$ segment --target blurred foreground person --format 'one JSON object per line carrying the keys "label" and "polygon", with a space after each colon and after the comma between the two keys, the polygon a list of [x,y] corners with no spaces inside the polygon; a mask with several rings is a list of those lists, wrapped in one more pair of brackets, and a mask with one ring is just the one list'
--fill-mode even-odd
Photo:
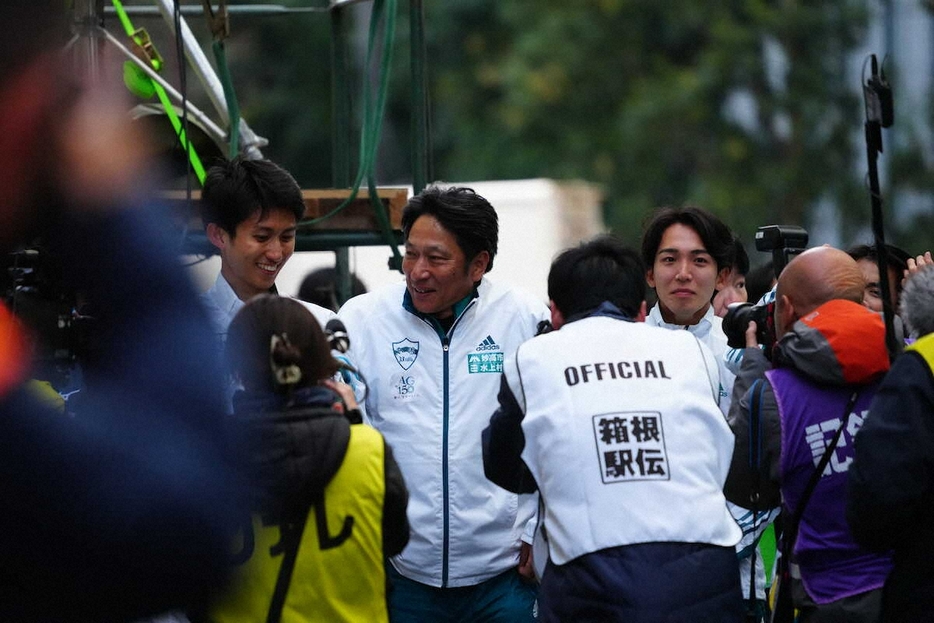
{"label": "blurred foreground person", "polygon": [[62,17],[62,3],[41,1],[0,6],[0,23],[16,25],[17,34],[0,42],[0,141],[4,162],[0,172],[0,253],[7,254],[38,237],[60,262],[63,281],[95,308],[94,355],[81,363],[86,378],[94,379],[73,419],[24,390],[31,366],[29,342],[12,310],[0,307],[0,499],[0,551],[4,552],[0,579],[0,621],[129,621],[174,609],[198,610],[224,578],[232,493],[216,441],[220,439],[222,375],[210,345],[209,323],[178,263],[172,241],[151,205],[142,210],[138,190],[146,187],[145,163],[135,149],[146,141],[124,125],[126,107],[103,84],[83,85],[61,66],[58,18]]}
{"label": "blurred foreground person", "polygon": [[247,301],[230,324],[226,351],[231,368],[245,389],[234,396],[233,432],[239,467],[249,485],[248,494],[252,517],[242,528],[235,578],[230,590],[212,611],[211,621],[224,622],[288,621],[367,622],[388,621],[384,558],[400,553],[409,539],[406,488],[388,445],[374,428],[361,424],[351,425],[347,412],[357,408],[351,387],[331,380],[339,364],[332,358],[325,335],[311,313],[298,301],[265,293]]}
{"label": "blurred foreground person", "polygon": [[543,509],[538,529],[546,532],[549,558],[541,581],[540,620],[547,622],[582,621],[704,621],[710,623],[744,621],[735,549],[742,533],[727,508],[722,490],[729,468],[734,438],[717,404],[718,379],[713,355],[692,332],[665,330],[643,323],[646,315],[644,270],[640,257],[611,238],[600,238],[559,254],[547,278],[554,331],[525,342],[506,361],[497,410],[483,434],[483,458],[486,477],[508,490],[523,494],[540,490]]}
{"label": "blurred foreground person", "polygon": [[900,308],[908,333],[918,339],[897,358],[878,391],[865,424],[856,439],[855,457],[849,471],[847,518],[854,536],[864,546],[882,550],[894,549],[894,565],[882,591],[883,620],[887,622],[913,622],[934,621],[934,515],[934,266],[926,265],[909,277],[902,292]]}

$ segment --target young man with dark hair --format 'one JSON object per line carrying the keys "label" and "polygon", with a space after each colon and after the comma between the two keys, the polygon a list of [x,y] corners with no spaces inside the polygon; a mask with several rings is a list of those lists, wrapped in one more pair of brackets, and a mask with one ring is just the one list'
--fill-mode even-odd
{"label": "young man with dark hair", "polygon": [[469,189],[432,186],[410,200],[403,213],[405,281],[348,300],[338,314],[353,337],[348,357],[370,387],[365,403],[367,417],[393,447],[410,491],[408,513],[412,536],[405,550],[390,561],[390,618],[396,623],[415,621],[533,621],[536,591],[527,578],[532,576],[529,553],[536,502],[533,496],[518,497],[490,483],[483,475],[480,434],[495,406],[504,359],[533,334],[548,314],[544,303],[511,287],[499,285],[486,276],[498,248],[497,214],[489,202]]}
{"label": "young man with dark hair", "polygon": [[485,475],[505,489],[522,493],[540,491],[544,508],[538,528],[546,530],[548,554],[539,601],[541,622],[655,620],[739,622],[744,618],[734,546],[742,534],[727,510],[723,492],[734,438],[717,404],[718,380],[712,353],[688,331],[667,331],[646,325],[644,269],[638,255],[607,236],[561,253],[552,264],[548,285],[554,331],[525,342],[506,361],[498,408],[482,435]]}
{"label": "young man with dark hair", "polygon": [[715,291],[724,286],[734,261],[733,236],[728,227],[712,213],[694,206],[680,208],[664,207],[655,212],[645,229],[640,250],[646,267],[646,282],[655,290],[658,301],[646,318],[647,323],[669,329],[686,329],[700,339],[714,353],[720,370],[720,406],[724,413],[728,413],[733,374],[726,368],[723,356],[727,348],[727,339],[722,329],[722,319],[715,315],[711,302]]}
{"label": "young man with dark hair", "polygon": [[[291,175],[281,167],[267,160],[246,160],[239,157],[209,168],[202,193],[202,217],[208,239],[218,250],[221,258],[221,269],[213,286],[201,296],[217,333],[223,340],[231,320],[247,300],[260,293],[277,293],[275,282],[277,276],[294,251],[297,222],[303,217],[305,209],[300,187]],[[304,303],[323,327],[335,314],[329,310],[310,303]]]}
{"label": "young man with dark hair", "polygon": [[[735,260],[734,235],[717,216],[699,207],[688,206],[679,208],[665,207],[656,211],[647,226],[642,241],[641,253],[647,268],[646,281],[656,292],[658,301],[645,320],[647,324],[672,330],[686,330],[699,339],[713,353],[719,373],[719,406],[724,415],[729,413],[735,375],[727,366],[727,338],[722,329],[722,318],[716,315],[711,302],[715,291],[725,287]],[[756,558],[755,582],[751,580],[751,559],[759,534],[778,513],[778,509],[761,509],[763,513],[754,515],[742,508],[731,505],[731,510],[745,535],[738,549],[742,589],[749,599],[750,612],[759,615],[765,611],[765,571],[760,557]],[[755,583],[755,602],[749,587]]]}

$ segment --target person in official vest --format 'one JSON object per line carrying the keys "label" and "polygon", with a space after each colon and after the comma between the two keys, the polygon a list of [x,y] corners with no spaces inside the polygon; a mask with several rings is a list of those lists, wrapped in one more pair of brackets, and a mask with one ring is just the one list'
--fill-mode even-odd
{"label": "person in official vest", "polygon": [[[754,321],[746,332],[747,345],[734,391],[743,398],[733,402],[729,419],[737,440],[726,491],[729,500],[742,506],[783,504],[785,521],[789,522],[800,506],[809,482],[837,431],[843,427],[828,464],[804,505],[791,561],[800,569],[800,583],[796,579],[791,592],[803,622],[836,621],[876,623],[880,614],[881,588],[891,568],[891,557],[859,547],[847,526],[845,514],[847,472],[854,457],[853,441],[867,417],[869,406],[889,365],[882,318],[862,305],[865,281],[855,261],[843,251],[826,246],[806,250],[789,263],[778,278],[774,318],[778,341],[772,354],[773,370],[756,343]],[[762,450],[758,485],[749,461],[753,444]],[[754,416],[762,436],[750,439],[750,422]],[[757,393],[756,383],[762,383],[762,393]]]}
{"label": "person in official vest", "polygon": [[907,280],[901,296],[901,312],[908,334],[918,339],[897,358],[878,391],[865,424],[856,439],[855,457],[849,471],[847,518],[851,529],[858,542],[873,549],[893,551],[893,568],[883,589],[883,622],[913,622],[934,621],[934,464],[934,265],[927,264]]}
{"label": "person in official vest", "polygon": [[486,477],[510,492],[540,492],[544,509],[538,529],[544,531],[549,551],[539,596],[540,621],[679,621],[740,622],[744,614],[734,547],[742,532],[728,511],[723,493],[734,438],[717,404],[718,380],[715,357],[691,332],[666,330],[645,324],[645,273],[639,255],[609,237],[602,237],[561,253],[551,266],[548,283],[553,331],[527,341],[506,361],[497,409],[483,433],[483,458]]}
{"label": "person in official vest", "polygon": [[388,621],[384,559],[401,551],[410,537],[406,518],[407,490],[388,445],[373,427],[349,423],[356,405],[351,387],[331,380],[339,364],[332,358],[324,333],[311,313],[297,301],[265,293],[247,302],[230,323],[226,351],[230,366],[245,388],[234,397],[233,447],[237,464],[252,487],[247,492],[253,515],[244,522],[236,547],[234,583],[215,605],[210,618],[218,623],[280,621],[286,623]]}

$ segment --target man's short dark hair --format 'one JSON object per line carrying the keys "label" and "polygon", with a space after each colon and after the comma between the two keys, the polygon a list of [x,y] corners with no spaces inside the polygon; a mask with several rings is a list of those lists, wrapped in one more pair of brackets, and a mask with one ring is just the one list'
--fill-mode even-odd
{"label": "man's short dark hair", "polygon": [[648,269],[653,266],[664,232],[672,225],[681,224],[691,228],[698,234],[706,250],[715,261],[718,271],[733,266],[733,243],[734,237],[727,226],[715,214],[696,206],[687,206],[683,207],[661,207],[652,216],[645,228],[641,245],[642,259]]}
{"label": "man's short dark hair", "polygon": [[201,213],[204,224],[215,223],[233,236],[239,224],[248,219],[256,212],[260,211],[260,219],[265,218],[270,209],[282,209],[292,212],[298,222],[304,215],[305,209],[300,186],[286,170],[269,160],[248,160],[238,157],[211,167],[207,172],[202,193]]}
{"label": "man's short dark hair", "polygon": [[563,251],[552,263],[548,278],[548,295],[565,318],[594,309],[605,301],[610,302],[631,318],[635,318],[639,312],[646,293],[645,268],[638,254],[633,250],[624,246],[619,240],[611,236],[601,236],[592,240]]}
{"label": "man's short dark hair", "polygon": [[436,185],[432,185],[410,199],[402,213],[402,230],[406,240],[413,225],[418,218],[425,215],[434,217],[445,229],[453,235],[468,263],[482,251],[489,252],[489,262],[485,272],[491,271],[498,244],[498,219],[495,209],[487,200],[469,188],[457,187],[446,188]]}
{"label": "man's short dark hair", "polygon": [[[908,267],[907,260],[911,257],[908,252],[887,242],[885,245],[887,253],[888,266],[897,276],[894,283],[896,300],[892,304],[897,305],[903,289],[902,284],[902,276]],[[869,261],[874,264],[878,265],[878,253],[875,245],[859,244],[849,248],[846,252],[856,261],[865,260]]]}
{"label": "man's short dark hair", "polygon": [[[911,257],[907,252],[900,248],[890,244],[885,243],[888,261],[889,266],[895,270],[899,276],[907,269],[907,260]],[[878,260],[878,256],[875,245],[859,244],[848,249],[847,252],[853,259],[857,261],[865,259],[877,264]]]}
{"label": "man's short dark hair", "polygon": [[749,303],[758,303],[761,298],[772,289],[776,278],[774,270],[774,265],[772,259],[750,270],[746,275],[746,287]]}

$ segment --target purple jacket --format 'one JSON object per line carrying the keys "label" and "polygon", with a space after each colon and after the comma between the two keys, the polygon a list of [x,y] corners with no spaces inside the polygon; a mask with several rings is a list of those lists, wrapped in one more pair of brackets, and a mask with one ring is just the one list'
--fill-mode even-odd
{"label": "purple jacket", "polygon": [[[806,591],[814,602],[820,605],[881,587],[891,567],[890,557],[857,547],[845,520],[846,474],[853,456],[853,439],[859,429],[878,384],[889,368],[882,317],[853,302],[833,299],[799,320],[777,343],[773,357],[775,369],[765,372],[766,362],[759,349],[746,349],[735,389],[740,399],[734,399],[729,418],[737,440],[725,492],[729,501],[750,508],[751,485],[749,415],[758,411],[761,421],[761,504],[767,508],[779,495],[789,516],[798,505],[804,488],[843,417],[848,398],[856,389],[861,392],[824,476],[820,480],[802,518],[795,552]],[[758,409],[750,409],[752,382],[765,374],[767,381]]]}

